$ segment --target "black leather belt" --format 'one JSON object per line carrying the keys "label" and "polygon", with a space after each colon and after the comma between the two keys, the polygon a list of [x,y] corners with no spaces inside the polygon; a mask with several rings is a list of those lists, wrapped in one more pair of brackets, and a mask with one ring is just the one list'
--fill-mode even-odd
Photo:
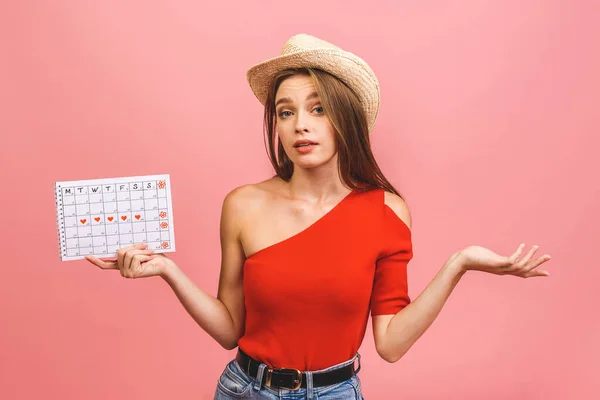
{"label": "black leather belt", "polygon": [[[306,388],[306,374],[296,369],[288,368],[283,368],[279,369],[266,367],[263,374],[261,383],[267,387],[277,389],[297,390],[301,388]],[[361,369],[359,360],[359,367],[355,372],[354,367],[354,363],[329,371],[321,373],[313,373],[313,387],[317,387],[330,385],[342,382],[350,378]],[[258,370],[261,363],[247,355],[238,346],[238,351],[236,356],[236,360],[242,369],[256,379]]]}

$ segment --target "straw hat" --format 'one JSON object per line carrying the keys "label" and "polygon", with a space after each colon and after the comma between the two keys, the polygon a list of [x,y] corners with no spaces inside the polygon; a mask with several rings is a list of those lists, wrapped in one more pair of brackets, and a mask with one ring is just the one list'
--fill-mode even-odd
{"label": "straw hat", "polygon": [[378,80],[370,66],[361,58],[330,43],[316,37],[303,33],[290,37],[281,50],[280,56],[268,59],[251,67],[247,72],[246,76],[252,90],[260,102],[265,105],[269,83],[277,72],[289,68],[310,67],[320,69],[330,73],[341,80],[355,92],[366,113],[370,135],[375,124],[380,102],[380,94]]}

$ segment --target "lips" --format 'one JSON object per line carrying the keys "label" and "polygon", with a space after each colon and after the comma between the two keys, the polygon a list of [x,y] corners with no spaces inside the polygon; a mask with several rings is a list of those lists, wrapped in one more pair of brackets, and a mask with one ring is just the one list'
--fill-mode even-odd
{"label": "lips", "polygon": [[317,145],[318,143],[308,140],[300,140],[295,142],[294,147],[298,147],[308,145]]}

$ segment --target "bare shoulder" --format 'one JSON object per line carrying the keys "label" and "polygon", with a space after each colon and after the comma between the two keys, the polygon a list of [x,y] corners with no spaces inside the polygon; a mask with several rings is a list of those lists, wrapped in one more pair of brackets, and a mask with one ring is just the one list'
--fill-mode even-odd
{"label": "bare shoulder", "polygon": [[411,230],[411,218],[410,211],[406,202],[399,196],[386,190],[384,192],[384,203],[391,208],[394,212],[406,225]]}
{"label": "bare shoulder", "polygon": [[232,208],[246,208],[253,205],[255,203],[265,200],[265,196],[267,196],[274,191],[273,189],[277,183],[276,178],[272,178],[267,180],[255,183],[246,184],[235,188],[228,193],[225,197],[224,202]]}
{"label": "bare shoulder", "polygon": [[225,197],[223,201],[223,212],[237,218],[243,217],[243,211],[256,196],[256,189],[255,184],[244,184],[246,185],[239,186],[230,191]]}
{"label": "bare shoulder", "polygon": [[234,219],[241,223],[245,222],[251,215],[253,215],[264,206],[265,202],[269,199],[278,183],[278,178],[271,178],[264,181],[246,184],[235,188],[226,195],[223,202],[223,213],[229,218]]}

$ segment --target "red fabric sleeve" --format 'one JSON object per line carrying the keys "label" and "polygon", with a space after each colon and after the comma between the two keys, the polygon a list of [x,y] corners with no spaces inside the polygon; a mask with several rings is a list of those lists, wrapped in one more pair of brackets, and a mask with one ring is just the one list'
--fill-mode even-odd
{"label": "red fabric sleeve", "polygon": [[376,262],[376,268],[371,299],[371,315],[390,314],[395,314],[409,304],[411,300],[408,294],[407,269],[408,263],[412,258],[412,249],[411,232],[407,225],[402,221],[388,205],[384,204],[383,221],[379,237],[381,245],[379,256]]}

